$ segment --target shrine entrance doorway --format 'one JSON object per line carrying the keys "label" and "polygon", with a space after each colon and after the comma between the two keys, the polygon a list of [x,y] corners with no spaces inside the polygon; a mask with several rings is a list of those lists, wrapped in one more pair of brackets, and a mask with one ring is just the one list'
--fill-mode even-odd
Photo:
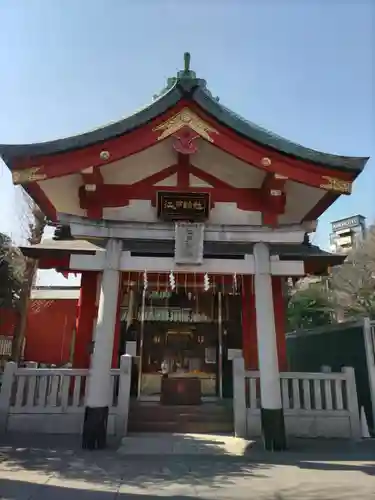
{"label": "shrine entrance doorway", "polygon": [[122,289],[120,354],[125,353],[133,355],[133,369],[131,394],[139,400],[159,402],[167,404],[194,404],[232,397],[232,364],[233,354],[242,352],[242,279],[233,282],[232,277],[194,275],[190,274],[160,275],[137,276],[133,275],[125,276]]}
{"label": "shrine entrance doorway", "polygon": [[165,404],[198,404],[203,400],[221,397],[222,375],[222,333],[218,308],[220,307],[218,294],[208,292],[179,290],[172,292],[146,292],[141,306],[138,338],[139,344],[139,376],[138,397],[144,400],[159,400]]}

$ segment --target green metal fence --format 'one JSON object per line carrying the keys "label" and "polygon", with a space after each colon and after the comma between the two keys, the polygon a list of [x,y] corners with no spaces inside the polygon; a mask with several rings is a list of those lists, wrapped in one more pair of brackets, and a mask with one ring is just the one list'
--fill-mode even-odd
{"label": "green metal fence", "polygon": [[298,331],[287,334],[287,352],[290,371],[307,372],[321,371],[322,366],[329,366],[333,372],[339,372],[343,366],[352,366],[355,370],[356,382],[359,405],[364,407],[369,427],[374,431],[373,426],[371,395],[363,329],[363,322],[350,322],[307,330]]}

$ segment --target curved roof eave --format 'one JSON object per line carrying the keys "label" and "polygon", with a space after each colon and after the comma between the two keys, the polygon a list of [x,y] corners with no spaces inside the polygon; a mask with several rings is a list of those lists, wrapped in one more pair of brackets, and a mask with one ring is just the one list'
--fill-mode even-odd
{"label": "curved roof eave", "polygon": [[90,146],[122,135],[144,125],[177,104],[183,96],[190,98],[207,113],[224,125],[246,138],[263,146],[271,148],[283,154],[324,166],[343,171],[349,172],[356,177],[363,169],[369,158],[365,157],[353,157],[334,155],[313,150],[292,142],[265,129],[247,120],[218,102],[208,91],[204,80],[195,77],[190,77],[188,71],[187,76],[183,74],[174,79],[173,85],[165,90],[156,100],[127,118],[83,134],[47,142],[23,145],[0,145],[0,156],[10,167],[13,159],[28,156],[27,157],[57,154]]}
{"label": "curved roof eave", "polygon": [[0,145],[0,156],[6,162],[11,163],[12,159],[26,156],[30,157],[35,156],[58,154],[72,150],[79,149],[112,139],[127,133],[149,122],[175,105],[182,97],[176,83],[173,87],[151,103],[130,116],[118,121],[79,135],[40,143],[16,145]]}
{"label": "curved roof eave", "polygon": [[241,135],[257,143],[271,148],[281,153],[303,160],[322,165],[331,167],[335,169],[347,171],[358,174],[362,171],[370,157],[352,157],[329,154],[307,148],[298,144],[292,142],[265,129],[247,120],[224,106],[214,99],[206,92],[199,87],[194,94],[193,100],[205,111],[223,124],[239,133]]}

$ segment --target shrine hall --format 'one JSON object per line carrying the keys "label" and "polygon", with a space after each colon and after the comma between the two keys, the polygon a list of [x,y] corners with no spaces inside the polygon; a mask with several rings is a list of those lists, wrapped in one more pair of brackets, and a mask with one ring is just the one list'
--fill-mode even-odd
{"label": "shrine hall", "polygon": [[217,405],[232,398],[232,361],[242,356],[247,370],[259,370],[263,435],[281,450],[286,446],[279,373],[288,370],[285,334],[286,295],[289,283],[307,275],[324,275],[330,267],[342,262],[343,256],[328,253],[311,244],[308,236],[315,231],[318,219],[340,195],[350,195],[353,182],[365,166],[367,158],[339,156],[316,151],[292,142],[256,125],[227,108],[209,90],[205,81],[190,69],[190,54],[184,55],[184,67],[148,105],[125,119],[77,136],[37,144],[0,146],[0,154],[12,173],[14,184],[21,185],[44,212],[55,229],[55,238],[22,249],[25,255],[37,259],[39,268],[82,275],[74,345],[73,368],[90,368],[83,433],[100,434],[107,425],[111,368],[118,367],[120,356],[126,353],[132,356],[131,396],[139,404],[147,403],[149,412],[160,406]]}

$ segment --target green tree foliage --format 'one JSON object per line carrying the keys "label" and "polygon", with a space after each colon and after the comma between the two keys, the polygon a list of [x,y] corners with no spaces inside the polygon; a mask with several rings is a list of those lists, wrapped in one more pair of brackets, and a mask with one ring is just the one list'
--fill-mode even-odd
{"label": "green tree foliage", "polygon": [[325,282],[317,282],[296,290],[291,291],[288,303],[287,312],[287,325],[289,331],[301,329],[317,327],[327,325],[332,323],[334,318],[334,313],[330,295],[327,291]]}

